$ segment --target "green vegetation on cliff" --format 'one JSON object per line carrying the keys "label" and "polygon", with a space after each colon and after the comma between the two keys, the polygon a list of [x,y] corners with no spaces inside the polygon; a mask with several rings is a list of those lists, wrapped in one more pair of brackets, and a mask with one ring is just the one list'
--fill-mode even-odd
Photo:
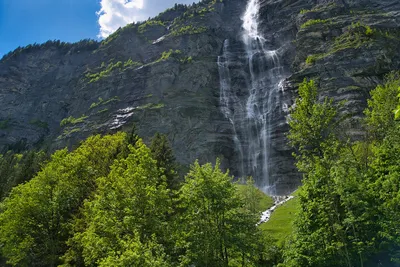
{"label": "green vegetation on cliff", "polygon": [[73,118],[75,117],[71,116],[62,120],[60,123],[60,125],[61,127],[69,125],[73,125],[77,124],[82,123],[88,118],[88,116],[82,115],[82,116],[78,118]]}
{"label": "green vegetation on cliff", "polygon": [[133,66],[134,68],[142,66],[143,64],[139,62],[135,62],[130,59],[124,62],[119,61],[115,63],[111,63],[107,65],[107,67],[106,68],[104,62],[101,66],[102,70],[104,67],[105,69],[99,72],[95,73],[90,73],[86,74],[86,78],[90,81],[88,82],[91,83],[99,81],[100,79],[105,77],[111,74],[114,70],[118,70],[123,71],[127,69],[129,67]]}
{"label": "green vegetation on cliff", "polygon": [[106,105],[113,102],[117,102],[120,101],[119,97],[115,96],[117,97],[113,97],[109,99],[105,100],[104,99],[100,97],[98,98],[98,102],[96,102],[92,103],[89,109],[94,109],[98,107]]}
{"label": "green vegetation on cliff", "polygon": [[369,25],[365,25],[359,22],[357,23],[353,23],[343,34],[336,38],[333,44],[330,48],[328,52],[320,54],[309,55],[306,60],[306,64],[312,64],[319,60],[346,49],[357,49],[372,43],[376,41],[382,37],[387,39],[388,35],[370,27]]}
{"label": "green vegetation on cliff", "polygon": [[149,27],[156,26],[165,26],[164,22],[157,20],[149,20],[139,26],[138,28],[138,32],[141,33],[142,33],[146,32]]}
{"label": "green vegetation on cliff", "polygon": [[177,36],[189,34],[197,34],[202,33],[208,30],[207,29],[206,27],[196,27],[192,25],[188,25],[186,26],[177,27],[170,33],[174,36]]}
{"label": "green vegetation on cliff", "polygon": [[328,23],[328,20],[315,19],[311,19],[307,21],[303,24],[301,26],[302,29],[308,27],[313,26],[311,25],[322,24]]}
{"label": "green vegetation on cliff", "polygon": [[156,62],[165,61],[163,60],[168,60],[170,58],[180,58],[182,53],[180,50],[174,50],[170,49],[169,51],[164,51],[161,56]]}
{"label": "green vegetation on cliff", "polygon": [[337,53],[342,52],[349,49],[356,49],[362,51],[373,46],[380,47],[384,46],[386,48],[394,47],[400,40],[400,36],[398,31],[385,31],[374,26],[370,26],[359,21],[358,22],[354,22],[344,30],[341,35],[333,39],[333,42],[328,43],[327,48],[324,53],[313,54],[309,55],[306,59],[306,64],[311,65],[317,61],[328,57]]}
{"label": "green vegetation on cliff", "polygon": [[8,128],[9,126],[10,120],[8,119],[4,119],[6,120],[0,120],[0,130],[4,130]]}

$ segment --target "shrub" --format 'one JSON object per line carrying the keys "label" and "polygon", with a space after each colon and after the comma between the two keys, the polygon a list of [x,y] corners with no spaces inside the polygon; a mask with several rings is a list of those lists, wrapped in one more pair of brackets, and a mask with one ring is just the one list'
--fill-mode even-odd
{"label": "shrub", "polygon": [[310,26],[317,24],[324,24],[328,22],[328,20],[315,19],[311,19],[307,21],[301,25],[301,29],[303,29]]}

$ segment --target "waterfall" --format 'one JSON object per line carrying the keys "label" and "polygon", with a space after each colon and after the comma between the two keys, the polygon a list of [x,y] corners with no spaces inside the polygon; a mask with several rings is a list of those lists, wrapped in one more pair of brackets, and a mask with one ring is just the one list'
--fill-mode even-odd
{"label": "waterfall", "polygon": [[[273,167],[271,163],[271,138],[273,134],[273,120],[276,112],[283,109],[283,103],[281,103],[281,84],[285,77],[283,67],[281,63],[279,50],[269,49],[268,42],[259,31],[259,0],[249,0],[242,19],[242,30],[241,51],[233,53],[229,40],[225,40],[222,53],[218,60],[220,80],[220,104],[222,112],[232,125],[236,150],[235,155],[238,159],[237,171],[241,177],[252,176],[260,189],[271,195],[276,195],[276,178],[272,178]],[[238,92],[237,85],[232,86],[231,69],[237,68],[238,62],[246,75],[245,88],[240,88],[245,94]]]}

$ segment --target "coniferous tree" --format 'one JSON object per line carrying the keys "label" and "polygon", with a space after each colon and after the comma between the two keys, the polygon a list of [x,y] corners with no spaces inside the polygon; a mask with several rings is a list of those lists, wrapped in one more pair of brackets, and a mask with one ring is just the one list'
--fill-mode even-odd
{"label": "coniferous tree", "polygon": [[30,180],[40,170],[41,166],[47,158],[46,152],[42,151],[37,152],[32,150],[30,150],[20,153],[16,153],[9,151],[3,155],[0,155],[0,200],[7,196],[11,189],[19,184]]}
{"label": "coniferous tree", "polygon": [[179,177],[176,170],[177,166],[174,154],[172,149],[169,143],[167,136],[162,134],[156,133],[151,142],[150,149],[153,157],[156,161],[158,167],[166,177],[167,187],[172,190],[176,190],[179,189],[180,185]]}

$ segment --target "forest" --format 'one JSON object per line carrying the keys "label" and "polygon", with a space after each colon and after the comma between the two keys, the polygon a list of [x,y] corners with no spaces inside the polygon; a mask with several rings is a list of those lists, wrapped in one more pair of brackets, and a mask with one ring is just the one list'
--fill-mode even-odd
{"label": "forest", "polygon": [[75,150],[62,149],[50,155],[43,151],[5,151],[0,158],[0,265],[11,266],[282,266],[400,266],[400,125],[400,73],[394,72],[385,78],[385,82],[372,91],[361,125],[362,133],[358,138],[347,132],[351,114],[343,112],[346,103],[319,97],[317,80],[305,80],[299,86],[298,96],[288,119],[290,131],[287,137],[293,149],[298,170],[303,176],[302,185],[295,194],[297,212],[293,216],[293,231],[279,245],[257,225],[261,211],[258,207],[260,195],[251,178],[245,178],[248,184],[242,188],[227,171],[221,170],[219,160],[214,163],[193,163],[184,176],[165,135],[156,134],[147,146],[133,129],[131,133],[118,132],[107,135],[94,135],[83,141]]}

